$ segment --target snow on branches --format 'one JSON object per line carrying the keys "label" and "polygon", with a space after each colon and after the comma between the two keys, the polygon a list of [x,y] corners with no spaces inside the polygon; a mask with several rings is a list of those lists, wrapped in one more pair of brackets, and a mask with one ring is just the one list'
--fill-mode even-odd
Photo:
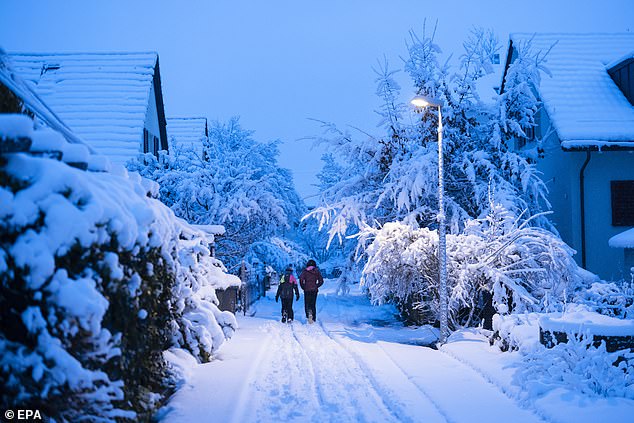
{"label": "snow on branches", "polygon": [[[439,61],[440,50],[431,37],[411,36],[404,68],[416,88],[416,93],[443,100],[443,134],[445,170],[444,174],[447,214],[452,232],[458,233],[464,230],[464,222],[481,216],[488,209],[488,198],[491,186],[496,201],[518,216],[526,208],[529,215],[535,215],[550,207],[546,199],[547,190],[531,160],[531,155],[511,148],[509,139],[524,134],[520,129],[532,126],[538,105],[534,96],[529,96],[526,87],[531,83],[538,83],[538,61],[528,59],[515,61],[511,66],[504,96],[493,106],[483,104],[475,91],[477,80],[490,71],[490,60],[499,47],[493,35],[484,31],[477,31],[465,44],[465,53],[454,73],[449,63]],[[394,79],[394,73],[385,64],[377,72],[377,92],[383,104],[378,111],[383,134],[376,136],[364,134],[358,139],[328,124],[323,124],[327,133],[316,142],[327,144],[331,149],[322,178],[325,183],[321,204],[309,214],[329,229],[330,240],[350,235],[350,226],[379,226],[389,222],[398,221],[435,228],[438,202],[437,109],[415,111],[399,102],[400,86]],[[541,215],[531,223],[549,227],[548,220]],[[336,168],[339,178],[333,177]]]}
{"label": "snow on branches", "polygon": [[[488,214],[483,218],[466,221],[464,233],[447,236],[447,260],[450,322],[455,326],[472,324],[482,309],[483,292],[492,294],[494,308],[501,314],[513,311],[548,311],[558,309],[581,281],[572,258],[573,251],[550,231],[529,225],[530,219],[516,218],[500,204],[491,203]],[[436,317],[438,308],[438,236],[436,231],[395,222],[385,224],[380,230],[367,227],[361,233],[360,242],[368,244],[365,250],[367,262],[363,271],[363,282],[367,287],[373,300],[377,302],[395,299],[399,302],[416,301],[418,308]]]}
{"label": "snow on branches", "polygon": [[129,169],[138,171],[141,175],[159,183],[161,200],[173,210],[176,215],[191,223],[200,224],[222,224],[226,229],[224,236],[217,240],[217,254],[230,269],[240,262],[254,242],[265,240],[289,228],[302,215],[304,206],[293,186],[292,177],[288,170],[280,167],[277,162],[278,142],[261,143],[252,138],[252,132],[242,129],[236,117],[224,124],[217,122],[211,125],[209,132],[209,140],[204,143],[202,157],[186,149],[177,151],[172,155],[161,155],[159,160],[149,153],[127,164]]}

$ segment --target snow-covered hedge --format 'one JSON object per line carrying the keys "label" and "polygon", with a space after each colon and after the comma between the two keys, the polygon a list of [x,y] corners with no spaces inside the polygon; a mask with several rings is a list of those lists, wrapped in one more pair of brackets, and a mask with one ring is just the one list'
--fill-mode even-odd
{"label": "snow-covered hedge", "polygon": [[556,345],[550,349],[542,348],[526,355],[520,367],[514,376],[514,382],[523,387],[523,391],[527,397],[537,397],[555,388],[561,388],[568,389],[591,396],[634,398],[634,354],[627,350],[607,353],[604,340],[598,347],[593,345],[592,337],[584,337],[572,336],[568,342]]}
{"label": "snow-covered hedge", "polygon": [[85,172],[54,160],[15,154],[0,156],[0,362],[1,407],[6,408],[37,408],[62,421],[78,421],[79,417],[107,421],[122,419],[147,420],[172,389],[172,377],[162,352],[173,346],[187,349],[200,360],[207,360],[237,326],[233,315],[218,311],[214,289],[240,283],[236,278],[225,274],[222,264],[208,255],[208,240],[175,217],[172,211],[147,194],[156,191],[157,186],[125,172],[118,174]]}
{"label": "snow-covered hedge", "polygon": [[[447,261],[450,321],[454,326],[474,324],[477,311],[483,307],[481,292],[490,292],[493,297],[493,307],[500,313],[548,310],[557,310],[580,281],[572,255],[572,250],[559,238],[547,230],[530,226],[529,221],[514,217],[500,205],[492,204],[486,218],[466,221],[464,233],[447,235]],[[405,224],[395,222],[386,224],[379,230],[366,229],[362,236],[374,238],[365,250],[368,260],[363,272],[365,284],[374,300],[379,302],[391,298],[406,302],[413,296],[419,302],[418,306],[436,317],[438,308],[438,232],[423,228],[414,228]]]}
{"label": "snow-covered hedge", "polygon": [[[570,305],[565,313],[532,313],[503,316],[496,315],[493,323],[495,335],[491,342],[504,350],[517,351],[523,358],[517,362],[517,370],[513,376],[514,383],[522,387],[521,394],[527,398],[538,397],[557,388],[578,392],[590,396],[634,398],[634,354],[629,349],[607,353],[604,340],[598,345],[594,344],[592,321],[605,321],[606,317],[593,312],[583,305]],[[571,325],[575,329],[567,332],[569,342],[558,344],[549,349],[540,344],[540,320],[549,317],[558,320],[571,320]],[[616,324],[613,328],[604,327],[601,332],[622,331],[623,324]],[[572,324],[581,314],[589,322]]]}

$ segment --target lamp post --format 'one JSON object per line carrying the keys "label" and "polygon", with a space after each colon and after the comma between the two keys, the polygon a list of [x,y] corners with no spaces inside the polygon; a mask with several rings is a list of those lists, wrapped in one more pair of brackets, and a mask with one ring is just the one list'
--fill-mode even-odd
{"label": "lamp post", "polygon": [[443,151],[442,136],[443,127],[442,122],[442,108],[443,104],[442,100],[435,99],[419,95],[413,98],[411,102],[416,108],[433,107],[438,107],[438,207],[439,211],[437,217],[439,227],[438,231],[439,237],[439,278],[440,324],[440,331],[439,344],[445,344],[448,334],[448,304],[447,281],[446,256],[446,219],[444,205]]}

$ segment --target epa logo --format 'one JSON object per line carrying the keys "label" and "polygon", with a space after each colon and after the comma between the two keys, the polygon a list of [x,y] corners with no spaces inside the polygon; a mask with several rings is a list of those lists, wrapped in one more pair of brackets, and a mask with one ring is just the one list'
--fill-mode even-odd
{"label": "epa logo", "polygon": [[5,410],[4,417],[8,420],[42,420],[41,414],[39,410],[23,409],[16,410]]}

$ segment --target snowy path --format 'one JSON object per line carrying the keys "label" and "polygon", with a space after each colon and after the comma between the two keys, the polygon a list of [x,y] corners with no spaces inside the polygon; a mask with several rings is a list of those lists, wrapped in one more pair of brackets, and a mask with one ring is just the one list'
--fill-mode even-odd
{"label": "snowy path", "polygon": [[340,422],[502,422],[555,422],[547,411],[520,402],[516,392],[506,388],[507,379],[500,381],[488,374],[504,374],[492,361],[486,373],[460,355],[473,344],[481,350],[473,351],[475,357],[495,357],[483,339],[462,340],[464,345],[457,349],[451,342],[440,351],[421,346],[435,339],[434,329],[426,328],[403,328],[394,318],[395,309],[387,306],[373,307],[363,295],[336,296],[328,283],[318,299],[318,323],[309,325],[303,317],[303,302],[295,302],[296,322],[284,325],[278,321],[280,311],[271,292],[256,304],[256,314],[252,317],[238,316],[241,327],[233,339],[223,346],[216,360],[211,363],[195,366],[186,383],[172,399],[163,418],[164,422]]}

